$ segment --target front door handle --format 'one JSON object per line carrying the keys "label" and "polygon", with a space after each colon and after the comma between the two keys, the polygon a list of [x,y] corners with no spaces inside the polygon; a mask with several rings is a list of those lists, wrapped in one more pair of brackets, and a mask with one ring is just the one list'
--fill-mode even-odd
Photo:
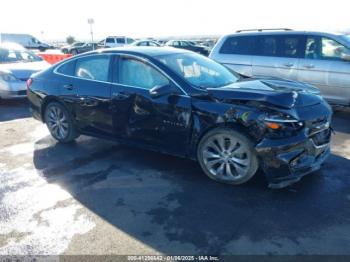
{"label": "front door handle", "polygon": [[63,86],[65,89],[69,90],[73,90],[73,85],[71,84],[67,84]]}
{"label": "front door handle", "polygon": [[122,92],[114,92],[113,91],[112,96],[113,99],[122,100],[126,99],[130,97],[130,94],[129,94]]}
{"label": "front door handle", "polygon": [[312,64],[308,64],[310,65],[304,65],[305,68],[310,69],[314,68],[315,66]]}

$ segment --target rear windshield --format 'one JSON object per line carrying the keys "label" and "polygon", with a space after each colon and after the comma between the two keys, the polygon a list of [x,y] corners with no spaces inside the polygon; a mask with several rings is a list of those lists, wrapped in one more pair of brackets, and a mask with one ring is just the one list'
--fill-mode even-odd
{"label": "rear windshield", "polygon": [[4,64],[5,63],[12,63],[27,62],[31,62],[42,61],[42,58],[29,51],[25,50],[13,50],[4,48],[0,48],[0,63]]}

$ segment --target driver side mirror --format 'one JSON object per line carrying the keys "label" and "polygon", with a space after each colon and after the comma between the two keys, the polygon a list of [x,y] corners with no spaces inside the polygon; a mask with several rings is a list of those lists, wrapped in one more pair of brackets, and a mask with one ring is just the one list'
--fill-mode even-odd
{"label": "driver side mirror", "polygon": [[177,88],[175,88],[172,84],[169,84],[165,85],[158,85],[149,90],[149,93],[152,98],[158,98],[166,95],[177,94],[178,92]]}
{"label": "driver side mirror", "polygon": [[350,62],[350,51],[346,51],[348,50],[344,51],[341,53],[341,58],[342,60]]}

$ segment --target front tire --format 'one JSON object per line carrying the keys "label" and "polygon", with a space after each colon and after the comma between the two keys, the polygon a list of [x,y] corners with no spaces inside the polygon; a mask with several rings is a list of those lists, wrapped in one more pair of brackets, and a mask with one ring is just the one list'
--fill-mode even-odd
{"label": "front tire", "polygon": [[59,103],[55,102],[51,102],[46,108],[45,113],[45,122],[52,136],[59,142],[64,143],[68,143],[74,141],[79,135],[76,128],[72,117],[68,110],[64,106]]}
{"label": "front tire", "polygon": [[197,149],[197,158],[204,173],[211,179],[224,183],[235,185],[243,184],[252,178],[256,174],[258,167],[258,161],[253,144],[250,139],[241,133],[231,128],[217,128],[208,132],[201,140]]}

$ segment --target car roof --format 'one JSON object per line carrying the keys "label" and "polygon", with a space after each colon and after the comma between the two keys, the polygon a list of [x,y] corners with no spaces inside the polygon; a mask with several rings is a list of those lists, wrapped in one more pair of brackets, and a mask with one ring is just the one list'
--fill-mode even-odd
{"label": "car roof", "polygon": [[22,51],[26,50],[22,45],[15,43],[9,42],[5,42],[0,44],[0,48],[4,49],[15,50]]}
{"label": "car roof", "polygon": [[258,31],[260,30],[252,31],[246,31],[242,30],[242,31],[226,35],[227,36],[247,35],[297,35],[295,34],[303,35],[332,36],[338,36],[343,35],[343,34],[335,32],[315,31],[304,31],[298,30],[300,31],[290,30],[273,30],[275,31],[270,30],[266,30]]}
{"label": "car roof", "polygon": [[174,54],[185,53],[190,53],[190,51],[175,48],[171,47],[154,47],[134,46],[126,46],[124,47],[119,47],[113,48],[101,49],[94,52],[97,53],[120,53],[118,52],[129,53],[139,55],[144,55],[153,57],[158,56]]}

